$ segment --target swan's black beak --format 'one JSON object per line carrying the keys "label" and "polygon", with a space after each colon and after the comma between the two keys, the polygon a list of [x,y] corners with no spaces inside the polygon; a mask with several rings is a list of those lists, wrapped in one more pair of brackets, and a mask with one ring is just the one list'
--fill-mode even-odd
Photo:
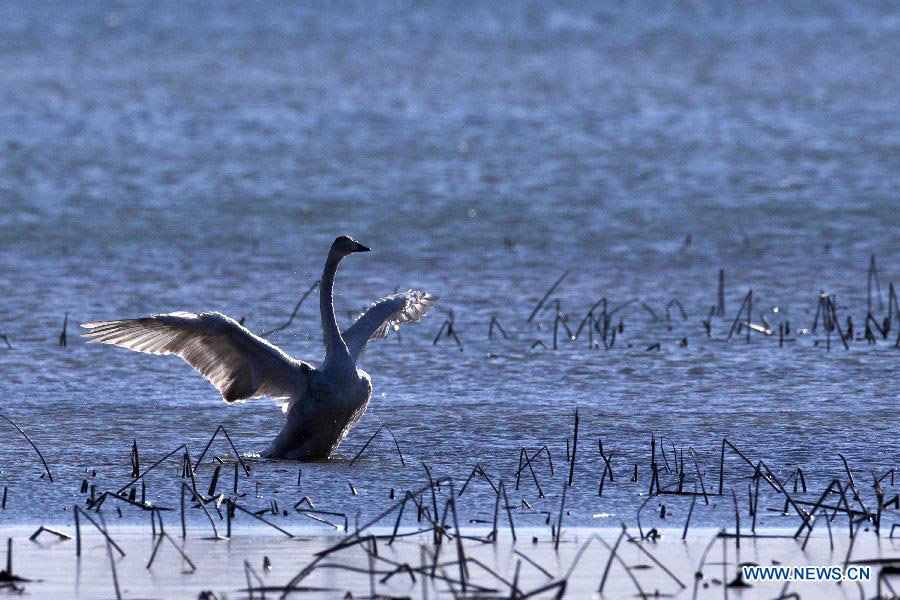
{"label": "swan's black beak", "polygon": [[359,243],[360,242],[355,242],[354,252],[367,252],[372,250],[368,247]]}

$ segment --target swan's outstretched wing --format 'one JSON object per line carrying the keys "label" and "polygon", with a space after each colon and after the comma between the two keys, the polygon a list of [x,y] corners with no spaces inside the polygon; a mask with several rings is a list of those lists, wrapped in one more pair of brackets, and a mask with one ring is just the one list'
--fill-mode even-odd
{"label": "swan's outstretched wing", "polygon": [[112,344],[140,352],[160,355],[175,354],[186,361],[214,386],[228,403],[255,397],[273,397],[284,410],[289,399],[297,399],[305,388],[310,366],[287,355],[277,347],[257,336],[229,317],[216,312],[175,312],[143,318],[87,323],[81,326],[89,330],[84,336],[90,338],[90,342]]}
{"label": "swan's outstretched wing", "polygon": [[396,330],[400,324],[419,321],[439,298],[434,295],[415,290],[408,291],[384,298],[373,305],[361,315],[355,323],[342,334],[352,356],[357,359],[364,349],[369,340],[386,338],[391,328]]}

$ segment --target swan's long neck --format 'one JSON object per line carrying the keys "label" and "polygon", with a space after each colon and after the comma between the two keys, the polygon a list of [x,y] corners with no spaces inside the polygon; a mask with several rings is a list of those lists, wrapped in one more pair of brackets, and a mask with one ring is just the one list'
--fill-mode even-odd
{"label": "swan's long neck", "polygon": [[341,257],[330,252],[326,261],[320,285],[320,309],[325,346],[325,360],[322,368],[341,362],[346,359],[353,363],[348,349],[339,331],[334,311],[333,296],[334,279]]}

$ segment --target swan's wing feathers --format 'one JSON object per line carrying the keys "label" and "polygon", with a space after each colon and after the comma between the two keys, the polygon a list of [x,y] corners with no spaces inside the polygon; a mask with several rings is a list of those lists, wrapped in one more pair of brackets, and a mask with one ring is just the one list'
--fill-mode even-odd
{"label": "swan's wing feathers", "polygon": [[86,323],[81,326],[89,331],[83,335],[92,342],[116,345],[140,352],[160,355],[173,354],[182,358],[194,368],[221,393],[226,402],[264,396],[275,398],[280,405],[303,389],[307,369],[302,368],[303,364],[292,359],[275,346],[252,333],[234,320],[217,312],[194,313],[188,312],[175,312],[142,318]]}
{"label": "swan's wing feathers", "polygon": [[369,339],[385,339],[391,329],[397,330],[400,324],[419,321],[439,298],[433,295],[413,290],[384,299],[394,301],[389,305],[394,309],[380,326],[374,332]]}
{"label": "swan's wing feathers", "polygon": [[368,341],[386,338],[391,329],[397,330],[401,324],[419,321],[439,298],[432,294],[415,290],[408,291],[384,298],[373,305],[361,315],[355,323],[346,331],[342,335],[352,355],[357,358],[365,348]]}

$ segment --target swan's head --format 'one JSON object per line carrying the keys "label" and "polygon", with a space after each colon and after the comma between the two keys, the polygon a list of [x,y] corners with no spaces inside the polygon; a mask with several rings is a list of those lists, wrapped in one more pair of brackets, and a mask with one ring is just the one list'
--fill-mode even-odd
{"label": "swan's head", "polygon": [[356,252],[365,252],[370,251],[370,249],[348,236],[341,236],[336,238],[331,247],[331,253],[338,257],[342,258]]}

